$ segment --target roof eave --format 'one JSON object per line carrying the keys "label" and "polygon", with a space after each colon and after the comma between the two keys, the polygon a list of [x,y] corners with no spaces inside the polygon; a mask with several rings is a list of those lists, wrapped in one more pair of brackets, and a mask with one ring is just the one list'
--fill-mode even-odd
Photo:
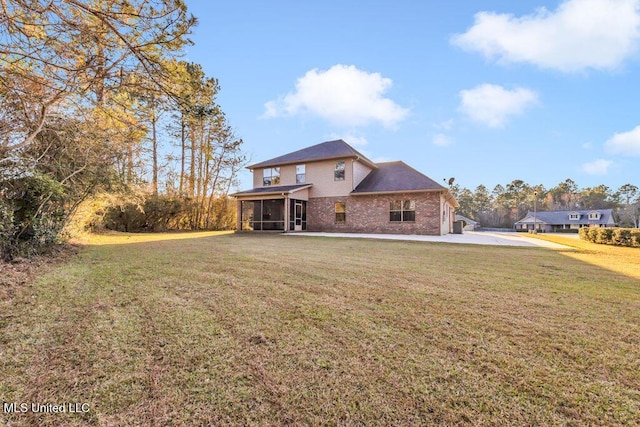
{"label": "roof eave", "polygon": [[286,166],[291,165],[305,163],[310,163],[341,159],[354,159],[359,161],[373,168],[373,169],[377,169],[378,167],[376,164],[364,157],[354,154],[350,155],[342,155],[330,156],[321,158],[307,159],[302,159],[294,161],[277,162],[271,163],[266,163],[262,162],[252,165],[246,166],[246,169],[253,171],[253,169],[260,169],[270,167]]}
{"label": "roof eave", "polygon": [[236,193],[229,195],[232,197],[239,198],[245,196],[250,196],[271,195],[275,195],[292,194],[299,191],[313,187],[312,184],[308,184],[301,187],[296,188],[289,190],[281,190],[261,192],[244,192]]}
{"label": "roof eave", "polygon": [[443,192],[443,189],[415,189],[413,190],[389,190],[379,191],[357,192],[351,192],[351,195],[357,196],[364,195],[371,195],[392,194],[415,193],[423,193],[430,192],[428,193],[437,192]]}

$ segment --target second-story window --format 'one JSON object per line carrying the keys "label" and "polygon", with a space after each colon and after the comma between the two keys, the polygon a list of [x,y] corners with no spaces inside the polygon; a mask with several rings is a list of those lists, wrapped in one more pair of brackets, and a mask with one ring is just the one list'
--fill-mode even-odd
{"label": "second-story window", "polygon": [[274,168],[267,168],[263,170],[263,186],[267,186],[276,185],[280,183],[280,167]]}
{"label": "second-story window", "polygon": [[297,184],[301,184],[306,182],[306,167],[303,163],[303,165],[297,165],[296,168],[296,182]]}
{"label": "second-story window", "polygon": [[345,180],[345,161],[337,161],[335,165],[334,174],[334,180],[337,181],[341,181]]}

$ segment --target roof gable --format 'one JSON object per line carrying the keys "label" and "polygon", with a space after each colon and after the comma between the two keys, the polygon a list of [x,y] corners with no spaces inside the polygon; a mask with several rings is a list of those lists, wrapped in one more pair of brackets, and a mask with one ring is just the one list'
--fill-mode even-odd
{"label": "roof gable", "polygon": [[411,191],[422,191],[445,190],[447,189],[430,178],[414,169],[401,161],[394,162],[377,163],[377,169],[371,171],[352,193],[353,194],[394,192]]}
{"label": "roof gable", "polygon": [[286,154],[258,163],[248,166],[247,169],[255,169],[297,163],[316,161],[339,158],[357,158],[375,169],[375,164],[341,139],[338,140],[328,141],[309,147]]}

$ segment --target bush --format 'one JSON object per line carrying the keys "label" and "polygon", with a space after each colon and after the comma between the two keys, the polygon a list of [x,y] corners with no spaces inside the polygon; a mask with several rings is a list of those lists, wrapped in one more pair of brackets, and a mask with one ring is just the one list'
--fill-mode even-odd
{"label": "bush", "polygon": [[9,260],[16,256],[28,256],[40,253],[47,249],[57,241],[66,219],[65,200],[65,195],[60,183],[43,174],[33,174],[0,181],[0,193],[2,197],[0,204],[0,254],[4,260]]}
{"label": "bush", "polygon": [[81,210],[83,219],[75,221],[87,231],[98,231],[105,229],[123,232],[159,232],[171,230],[227,230],[235,228],[236,218],[236,203],[226,197],[214,198],[209,206],[209,200],[199,201],[192,199],[161,195],[133,201],[126,201],[122,198],[102,199],[89,202]]}
{"label": "bush", "polygon": [[613,243],[617,245],[624,246],[632,246],[631,229],[625,228],[616,228],[613,233]]}
{"label": "bush", "polygon": [[10,250],[12,237],[14,233],[14,227],[13,220],[14,208],[3,196],[0,200],[0,257],[5,258]]}
{"label": "bush", "polygon": [[581,227],[578,232],[580,240],[591,241],[590,237],[589,228],[585,227]]}
{"label": "bush", "polygon": [[616,228],[582,227],[579,232],[580,239],[600,244],[604,244],[633,247],[640,247],[640,229]]}
{"label": "bush", "polygon": [[597,230],[596,236],[595,243],[604,244],[612,244],[614,231],[612,228],[595,228],[593,229]]}

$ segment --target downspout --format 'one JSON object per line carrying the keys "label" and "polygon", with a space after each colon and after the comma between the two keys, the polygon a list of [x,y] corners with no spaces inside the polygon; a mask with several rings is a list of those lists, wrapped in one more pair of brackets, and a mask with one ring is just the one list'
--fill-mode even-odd
{"label": "downspout", "polygon": [[353,158],[352,161],[352,168],[351,179],[352,183],[351,187],[353,192],[355,189],[355,162],[359,160],[359,156],[356,156],[355,161]]}
{"label": "downspout", "polygon": [[443,235],[443,223],[442,219],[444,215],[445,205],[444,200],[445,200],[444,196],[444,192],[440,192],[440,198],[439,203],[440,207],[439,218],[439,228],[440,226],[439,233],[441,235]]}

